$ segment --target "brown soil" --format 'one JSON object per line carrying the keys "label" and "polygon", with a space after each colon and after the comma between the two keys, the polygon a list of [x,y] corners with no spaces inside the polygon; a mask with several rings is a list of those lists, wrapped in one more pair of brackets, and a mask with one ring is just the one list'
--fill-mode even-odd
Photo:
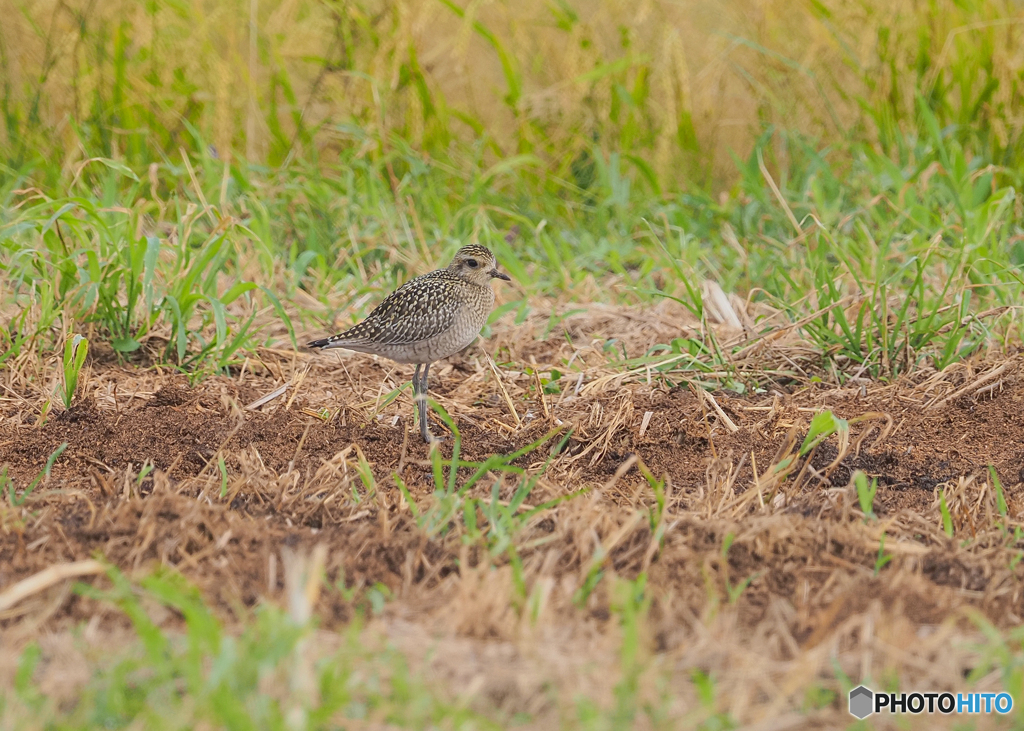
{"label": "brown soil", "polygon": [[[385,397],[410,374],[364,356],[277,361],[270,353],[230,378],[214,377],[192,387],[184,376],[95,365],[84,400],[65,414],[57,407],[40,423],[40,399],[26,392],[0,402],[0,460],[19,495],[63,443],[68,444],[36,491],[0,508],[0,591],[48,566],[100,555],[132,576],[164,564],[196,583],[227,620],[262,601],[283,601],[282,549],[327,545],[326,579],[358,589],[351,597],[325,588],[317,606],[323,629],[340,628],[367,599],[364,589],[381,583],[391,590],[384,630],[426,658],[437,646],[410,637],[448,638],[452,661],[433,672],[459,683],[465,642],[476,644],[485,701],[510,713],[533,712],[546,680],[568,689],[566,657],[531,656],[524,647],[588,647],[615,655],[614,577],[649,576],[648,651],[717,674],[734,717],[749,721],[803,708],[805,691],[816,684],[835,689],[833,657],[852,678],[893,668],[930,688],[956,686],[977,658],[950,645],[951,633],[974,638],[979,616],[1001,629],[1017,624],[1024,612],[1019,556],[1024,544],[1012,535],[1024,507],[1024,384],[1017,360],[930,372],[888,385],[774,385],[760,395],[712,394],[720,410],[697,391],[661,382],[578,381],[560,353],[537,349],[532,359],[543,377],[555,366],[568,374],[540,400],[536,375],[504,369],[501,380],[517,412],[512,415],[490,367],[473,352],[432,374],[432,394],[452,414],[460,430],[463,461],[481,462],[493,454],[509,454],[561,426],[562,432],[514,462],[532,476],[543,472],[526,505],[576,495],[528,520],[515,540],[528,596],[541,598],[542,610],[526,633],[506,553],[490,557],[482,543],[468,540],[460,518],[428,537],[396,484],[399,475],[422,512],[432,504],[435,486],[430,455],[414,428],[408,391],[389,404]],[[95,601],[53,588],[0,615],[0,637],[21,641],[43,626],[53,633],[100,615],[113,631],[124,621]],[[824,408],[852,421],[848,445],[832,436],[782,481],[771,482],[772,469],[804,436],[813,413]],[[874,520],[862,516],[850,476],[857,469],[878,480]],[[520,478],[495,471],[467,493],[488,503],[495,483],[501,500],[511,499]],[[650,523],[657,499],[642,470],[667,483],[661,547]],[[846,712],[839,700],[805,717],[807,726],[828,727]],[[243,407],[287,381],[295,387],[254,411]],[[588,599],[578,593],[595,566],[607,572]],[[1000,517],[989,464],[1000,478],[1009,513]],[[943,532],[939,493],[944,492],[956,536]],[[496,646],[513,648],[496,664],[479,659]],[[875,571],[882,533],[891,561]],[[529,664],[510,691],[506,675]],[[439,447],[445,460],[453,453],[451,437]]]}

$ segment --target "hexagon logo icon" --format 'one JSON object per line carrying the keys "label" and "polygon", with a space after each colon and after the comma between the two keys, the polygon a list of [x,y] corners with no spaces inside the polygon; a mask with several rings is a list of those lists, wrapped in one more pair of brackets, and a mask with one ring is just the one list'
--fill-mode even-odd
{"label": "hexagon logo icon", "polygon": [[873,692],[865,686],[861,685],[849,691],[849,712],[854,716],[862,720],[873,713]]}

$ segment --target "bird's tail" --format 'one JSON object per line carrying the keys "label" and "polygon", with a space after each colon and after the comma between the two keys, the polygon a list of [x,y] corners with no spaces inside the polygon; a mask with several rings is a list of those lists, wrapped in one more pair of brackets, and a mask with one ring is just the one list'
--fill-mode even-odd
{"label": "bird's tail", "polygon": [[373,348],[373,343],[365,338],[359,337],[353,337],[349,331],[331,336],[327,338],[311,341],[306,344],[306,347],[312,349],[322,349],[343,348],[358,351],[363,351],[367,348]]}
{"label": "bird's tail", "polygon": [[332,347],[336,347],[341,338],[338,336],[332,336],[330,337],[311,341],[306,344],[306,348],[313,348],[320,349]]}

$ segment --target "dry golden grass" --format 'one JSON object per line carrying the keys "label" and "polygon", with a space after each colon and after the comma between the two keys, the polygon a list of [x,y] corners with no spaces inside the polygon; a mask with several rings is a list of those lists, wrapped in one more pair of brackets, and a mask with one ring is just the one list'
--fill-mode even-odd
{"label": "dry golden grass", "polygon": [[[665,185],[689,179],[725,181],[735,176],[730,149],[745,157],[766,123],[830,143],[850,133],[871,140],[914,128],[915,95],[935,96],[965,120],[984,125],[1003,146],[1022,130],[1019,76],[1024,66],[1024,16],[1013,1],[920,3],[753,0],[657,2],[470,2],[461,17],[437,0],[335,4],[305,0],[165,3],[0,0],[7,118],[0,118],[0,136],[62,147],[55,155],[70,166],[83,154],[78,126],[111,125],[110,156],[132,155],[132,143],[155,148],[189,143],[186,119],[224,155],[279,161],[292,146],[313,143],[328,155],[333,144],[363,144],[368,151],[389,143],[371,137],[361,142],[337,124],[352,121],[370,133],[394,130],[415,147],[444,147],[449,136],[466,137],[473,126],[494,142],[505,156],[531,150],[554,162],[565,175],[574,154],[595,139],[607,150],[633,151],[646,158]],[[975,104],[981,64],[998,84],[977,108],[955,109],[960,102]],[[783,164],[788,153],[781,142],[775,152]],[[298,133],[299,118],[316,139]],[[131,142],[131,132],[144,132],[143,142]]]}

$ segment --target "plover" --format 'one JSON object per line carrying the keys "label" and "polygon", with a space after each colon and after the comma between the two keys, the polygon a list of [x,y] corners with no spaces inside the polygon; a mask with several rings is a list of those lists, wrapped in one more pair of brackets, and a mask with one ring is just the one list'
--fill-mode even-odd
{"label": "plover", "polygon": [[414,278],[389,295],[360,323],[340,334],[307,343],[307,347],[320,349],[341,348],[383,356],[399,363],[417,364],[412,382],[422,438],[428,443],[436,440],[428,428],[427,417],[428,372],[431,364],[465,349],[479,334],[493,308],[495,297],[489,281],[494,278],[510,281],[510,277],[498,270],[496,259],[490,250],[480,245],[469,245],[458,250],[448,267]]}

